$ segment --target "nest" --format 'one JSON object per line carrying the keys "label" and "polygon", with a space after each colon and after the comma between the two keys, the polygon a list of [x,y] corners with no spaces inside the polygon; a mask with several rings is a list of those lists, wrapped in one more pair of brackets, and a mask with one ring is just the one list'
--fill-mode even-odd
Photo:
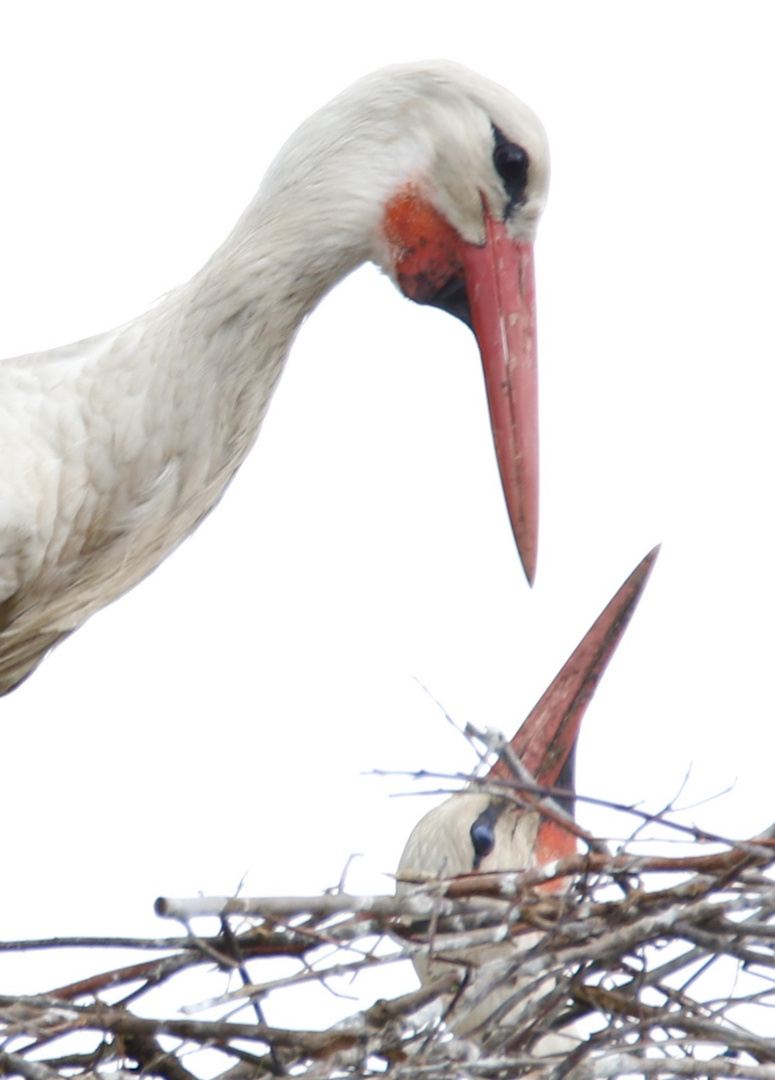
{"label": "nest", "polygon": [[[64,939],[3,944],[2,950],[94,949],[93,966],[102,973],[32,996],[0,995],[0,1073],[32,1080],[113,1075],[184,1080],[205,1076],[241,1080],[282,1075],[319,1078],[385,1076],[409,1080],[534,1076],[586,1080],[630,1074],[775,1079],[775,950],[775,829],[747,843],[723,842],[694,831],[687,855],[659,858],[623,848],[613,855],[598,843],[555,864],[518,873],[480,874],[417,884],[404,896],[355,896],[338,889],[310,898],[207,898],[157,901],[157,914],[183,924],[183,935],[156,939]],[[320,1031],[314,1025],[270,1026],[263,1015],[274,994],[298,994],[311,985],[332,987],[367,975],[374,1002]],[[436,956],[434,981],[407,994],[385,996],[395,964],[429,952]],[[458,1037],[453,1020],[462,1000],[490,993],[497,985],[503,1003],[479,1029]],[[575,1032],[574,1049],[547,1057],[539,1045],[549,1031]],[[106,971],[107,950],[134,949],[134,962]]]}

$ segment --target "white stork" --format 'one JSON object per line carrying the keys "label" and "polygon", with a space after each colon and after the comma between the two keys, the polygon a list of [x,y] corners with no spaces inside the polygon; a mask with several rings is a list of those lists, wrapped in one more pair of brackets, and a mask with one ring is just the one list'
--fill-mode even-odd
{"label": "white stork", "polygon": [[453,63],[433,62],[390,67],[359,81],[305,122],[284,146],[231,234],[198,273],[133,322],[76,344],[0,362],[0,693],[8,692],[29,674],[52,646],[154,569],[210,512],[254,442],[296,331],[307,314],[335,283],[367,259],[377,263],[408,297],[442,307],[470,324],[480,345],[499,464],[512,524],[528,579],[534,575],[537,537],[537,458],[534,294],[532,244],[548,187],[548,150],[542,127],[530,110],[504,89]]}
{"label": "white stork", "polygon": [[[421,819],[409,837],[399,864],[397,892],[405,896],[431,882],[474,873],[518,871],[548,864],[576,851],[576,833],[562,826],[562,809],[572,816],[572,798],[559,798],[549,816],[537,809],[538,796],[517,785],[512,771],[502,757],[484,779],[445,800]],[[551,1024],[557,1006],[540,1006],[555,987],[555,980],[542,976],[546,969],[520,977],[520,968],[541,935],[523,932],[507,943],[444,953],[435,945],[433,932],[427,940],[427,950],[415,958],[415,966],[423,983],[432,981],[463,961],[470,974],[468,988],[453,1004],[447,1019],[457,1035],[511,1039],[520,1018],[538,1055],[570,1051],[579,1040],[567,1031],[542,1035],[542,1027]],[[585,709],[641,595],[659,548],[646,556],[603,611],[510,742],[511,750],[529,775],[543,788],[559,788],[570,795],[574,790],[574,756],[576,740]],[[542,886],[554,891],[568,889],[569,879],[558,879]]]}

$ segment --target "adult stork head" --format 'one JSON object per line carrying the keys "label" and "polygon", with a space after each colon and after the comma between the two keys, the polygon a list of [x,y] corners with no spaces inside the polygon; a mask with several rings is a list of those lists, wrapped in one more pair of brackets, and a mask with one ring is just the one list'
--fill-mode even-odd
{"label": "adult stork head", "polygon": [[[543,128],[532,111],[505,89],[458,65],[439,61],[388,67],[357,82],[302,125],[283,150],[262,185],[262,193],[304,204],[311,215],[329,214],[332,243],[340,253],[349,252],[351,267],[366,257],[381,266],[409,299],[444,309],[464,321],[474,331],[481,352],[495,444],[510,519],[526,575],[532,583],[536,569],[538,514],[538,471],[536,325],[532,243],[547,194],[549,170],[548,146]],[[330,193],[339,193],[335,207]]]}

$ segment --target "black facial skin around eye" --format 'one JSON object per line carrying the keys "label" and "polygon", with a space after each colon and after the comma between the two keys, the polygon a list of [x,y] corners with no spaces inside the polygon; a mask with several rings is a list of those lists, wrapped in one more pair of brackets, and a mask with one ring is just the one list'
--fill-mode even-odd
{"label": "black facial skin around eye", "polygon": [[499,809],[491,805],[475,820],[470,829],[470,834],[474,850],[473,869],[478,869],[482,859],[491,853],[495,845],[495,826],[499,813]]}
{"label": "black facial skin around eye", "polygon": [[[558,778],[555,783],[555,787],[572,792],[575,790],[575,744],[572,750],[566,761]],[[555,800],[570,817],[574,819],[575,800],[572,798],[557,796]]]}
{"label": "black facial skin around eye", "polygon": [[494,149],[493,154],[493,164],[504,185],[509,198],[507,209],[507,215],[516,205],[522,205],[526,200],[525,190],[527,185],[529,164],[529,158],[527,152],[520,146],[509,141],[503,133],[493,124]]}
{"label": "black facial skin around eye", "polygon": [[495,840],[493,825],[488,821],[479,818],[471,827],[471,837],[475,853],[475,863],[490,854],[493,849]]}

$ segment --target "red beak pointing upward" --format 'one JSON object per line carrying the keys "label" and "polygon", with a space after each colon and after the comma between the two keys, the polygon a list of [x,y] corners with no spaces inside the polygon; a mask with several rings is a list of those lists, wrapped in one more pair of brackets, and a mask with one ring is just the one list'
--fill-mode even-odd
{"label": "red beak pointing upward", "polygon": [[[599,616],[511,740],[511,748],[540,785],[574,790],[574,751],[582,719],[599,680],[618,645],[644,589],[659,551],[657,546],[637,566]],[[536,863],[542,864],[576,851],[576,836],[546,817],[540,825],[536,842]],[[500,759],[487,775],[491,780],[507,781],[512,777],[508,766]]]}
{"label": "red beak pointing upward", "polygon": [[383,222],[399,286],[405,295],[418,302],[440,307],[467,322],[476,336],[482,358],[496,452],[511,523],[526,576],[532,585],[536,571],[538,520],[538,450],[535,292],[532,243],[509,238],[505,225],[485,213],[486,238],[482,247],[466,243],[441,215],[412,185],[402,190],[389,202]]}

